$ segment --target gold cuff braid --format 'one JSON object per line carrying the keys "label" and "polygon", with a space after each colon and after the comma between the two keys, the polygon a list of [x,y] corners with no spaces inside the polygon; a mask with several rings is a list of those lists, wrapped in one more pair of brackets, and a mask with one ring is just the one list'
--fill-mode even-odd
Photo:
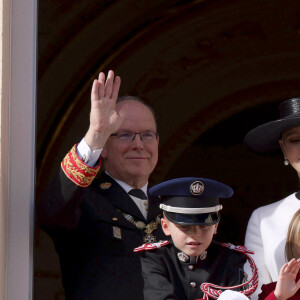
{"label": "gold cuff braid", "polygon": [[66,155],[61,164],[61,167],[67,177],[73,182],[77,185],[81,187],[88,187],[92,182],[99,171],[100,169],[100,164],[101,166],[100,162],[99,165],[95,167],[91,167],[84,163],[79,157],[76,150],[77,145],[74,145],[68,154]]}

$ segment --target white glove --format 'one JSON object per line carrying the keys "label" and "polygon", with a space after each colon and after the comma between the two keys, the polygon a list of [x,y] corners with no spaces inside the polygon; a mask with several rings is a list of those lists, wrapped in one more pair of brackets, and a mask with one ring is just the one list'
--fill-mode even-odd
{"label": "white glove", "polygon": [[250,299],[243,294],[239,292],[228,290],[227,290],[223,292],[222,293],[219,297],[218,300],[248,300]]}

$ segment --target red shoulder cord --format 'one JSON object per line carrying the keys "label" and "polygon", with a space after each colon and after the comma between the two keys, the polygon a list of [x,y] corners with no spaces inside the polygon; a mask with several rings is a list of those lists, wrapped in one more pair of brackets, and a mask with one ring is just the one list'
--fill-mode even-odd
{"label": "red shoulder cord", "polygon": [[249,261],[252,271],[252,278],[248,281],[244,283],[238,285],[227,287],[220,286],[209,283],[203,283],[200,287],[204,295],[202,299],[194,299],[197,300],[209,300],[209,297],[216,299],[220,296],[223,291],[221,290],[231,290],[240,288],[246,286],[248,286],[248,288],[239,292],[247,296],[248,297],[254,293],[257,288],[258,284],[258,275],[257,268],[254,261],[250,255],[248,254],[254,254],[254,252],[250,250],[243,246],[235,246],[229,243],[222,243],[221,245],[225,247],[229,248],[242,253],[246,255],[248,261]]}

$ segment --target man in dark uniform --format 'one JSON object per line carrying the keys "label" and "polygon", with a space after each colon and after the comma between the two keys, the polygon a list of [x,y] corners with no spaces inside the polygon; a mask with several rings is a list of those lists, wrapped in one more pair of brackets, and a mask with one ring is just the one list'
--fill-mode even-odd
{"label": "man in dark uniform", "polygon": [[[149,194],[161,197],[163,214],[161,221],[163,230],[167,236],[171,236],[172,241],[161,242],[153,244],[146,244],[134,250],[141,253],[142,269],[144,280],[144,294],[145,300],[165,300],[173,299],[182,300],[207,299],[200,287],[202,283],[210,283],[225,287],[242,284],[244,279],[243,267],[247,256],[212,240],[217,231],[220,218],[219,211],[223,208],[219,203],[219,198],[229,198],[233,192],[230,187],[219,182],[202,178],[179,178],[156,185],[149,190]],[[246,297],[240,293],[236,292],[242,299]]]}
{"label": "man in dark uniform", "polygon": [[[72,148],[62,161],[60,172],[49,185],[37,207],[38,221],[41,226],[53,239],[60,261],[63,283],[67,300],[139,300],[143,299],[143,282],[139,257],[133,253],[133,249],[144,242],[153,242],[165,238],[160,225],[160,211],[156,197],[147,198],[148,179],[156,165],[158,157],[158,137],[154,112],[136,97],[128,97],[117,103],[120,80],[111,70],[105,82],[105,74],[101,72],[98,79],[94,81],[91,94],[90,126],[83,140]],[[100,167],[100,154],[106,170],[97,179],[95,177]]]}

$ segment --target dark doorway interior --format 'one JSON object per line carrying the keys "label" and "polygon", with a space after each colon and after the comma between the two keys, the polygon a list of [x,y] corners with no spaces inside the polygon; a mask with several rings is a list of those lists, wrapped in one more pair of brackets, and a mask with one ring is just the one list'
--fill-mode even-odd
{"label": "dark doorway interior", "polygon": [[257,207],[277,201],[295,191],[299,188],[299,185],[296,173],[290,166],[283,166],[283,157],[280,151],[275,152],[267,155],[259,155],[251,152],[243,146],[243,140],[245,135],[249,130],[262,123],[279,118],[277,108],[278,102],[274,102],[261,105],[238,114],[220,123],[200,136],[190,147],[186,149],[167,174],[167,179],[186,176],[196,176],[209,178],[221,181],[231,186],[235,192],[232,198],[222,200],[223,207],[222,216],[217,239],[226,242],[231,242],[235,244],[243,244],[247,223],[252,211]]}

